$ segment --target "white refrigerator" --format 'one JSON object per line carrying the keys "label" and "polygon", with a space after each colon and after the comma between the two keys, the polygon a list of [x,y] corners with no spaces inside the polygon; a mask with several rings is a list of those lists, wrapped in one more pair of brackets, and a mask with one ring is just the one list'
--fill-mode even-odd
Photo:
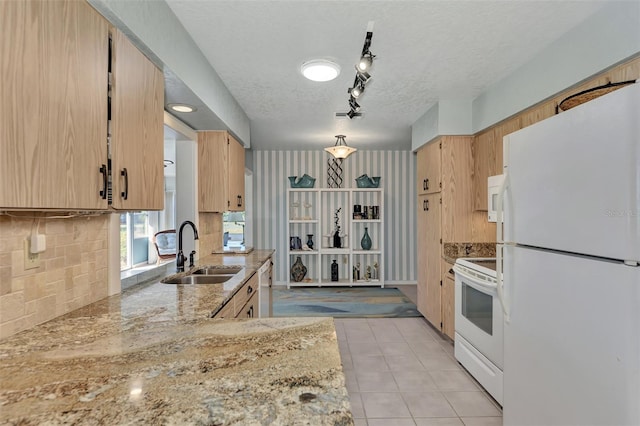
{"label": "white refrigerator", "polygon": [[640,82],[620,89],[507,136],[504,141],[505,182],[501,192],[504,217],[504,243],[499,245],[498,253],[502,260],[499,279],[505,316],[504,339],[504,425],[640,425],[640,243]]}

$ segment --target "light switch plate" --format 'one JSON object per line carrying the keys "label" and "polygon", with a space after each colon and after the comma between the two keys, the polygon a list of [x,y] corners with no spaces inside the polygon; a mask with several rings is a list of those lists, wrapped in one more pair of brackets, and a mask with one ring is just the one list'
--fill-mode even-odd
{"label": "light switch plate", "polygon": [[39,254],[30,254],[30,239],[24,239],[24,256],[25,254],[24,263],[24,268],[25,270],[37,268],[40,266]]}

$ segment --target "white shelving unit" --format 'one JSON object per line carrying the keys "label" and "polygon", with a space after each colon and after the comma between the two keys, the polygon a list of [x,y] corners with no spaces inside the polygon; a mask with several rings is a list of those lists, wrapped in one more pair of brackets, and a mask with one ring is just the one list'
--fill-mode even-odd
{"label": "white shelving unit", "polygon": [[[287,192],[287,221],[288,225],[287,260],[288,288],[296,286],[384,286],[384,196],[382,188],[353,188],[337,189],[321,188],[317,189],[289,188]],[[361,205],[363,211],[365,206],[378,206],[378,219],[354,219],[353,205]],[[296,282],[291,279],[290,270],[299,255],[308,272],[302,282]],[[291,249],[291,237],[299,237],[303,245],[306,243],[311,233],[314,245],[312,250]],[[334,217],[337,209],[342,236],[342,248],[333,247],[333,235],[335,231]],[[362,249],[361,240],[365,232],[365,226],[372,241],[371,250]],[[339,264],[339,281],[331,281],[331,266],[333,259]],[[359,278],[353,269],[359,266]],[[367,268],[372,276],[367,280]]]}

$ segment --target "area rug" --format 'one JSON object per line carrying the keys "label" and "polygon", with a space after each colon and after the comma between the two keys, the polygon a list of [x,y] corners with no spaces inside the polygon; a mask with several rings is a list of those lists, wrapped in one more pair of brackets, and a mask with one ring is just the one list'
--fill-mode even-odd
{"label": "area rug", "polygon": [[308,316],[317,316],[365,318],[388,317],[417,317],[421,316],[414,303],[398,289],[394,288],[367,287],[351,288],[323,288],[312,287],[308,288],[272,289],[273,317]]}

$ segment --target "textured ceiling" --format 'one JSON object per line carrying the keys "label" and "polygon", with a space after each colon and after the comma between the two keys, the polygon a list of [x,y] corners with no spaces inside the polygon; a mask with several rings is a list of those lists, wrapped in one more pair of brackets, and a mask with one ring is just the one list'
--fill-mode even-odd
{"label": "textured ceiling", "polygon": [[[439,99],[472,99],[529,60],[538,52],[602,7],[605,1],[260,1],[243,0],[222,1],[166,0],[169,5],[251,120],[251,145],[253,149],[317,149],[335,141],[334,134],[345,133],[348,145],[369,149],[411,149],[411,125]],[[371,52],[377,56],[371,72],[372,78],[360,100],[364,117],[352,120],[334,118],[335,112],[348,112],[347,89],[352,85],[355,73],[354,66],[361,52],[367,27],[372,20],[374,24]],[[342,69],[340,76],[331,82],[319,83],[308,81],[300,74],[300,64],[313,58],[328,58],[338,63]],[[183,114],[179,117],[199,130],[207,127],[207,122]]]}

